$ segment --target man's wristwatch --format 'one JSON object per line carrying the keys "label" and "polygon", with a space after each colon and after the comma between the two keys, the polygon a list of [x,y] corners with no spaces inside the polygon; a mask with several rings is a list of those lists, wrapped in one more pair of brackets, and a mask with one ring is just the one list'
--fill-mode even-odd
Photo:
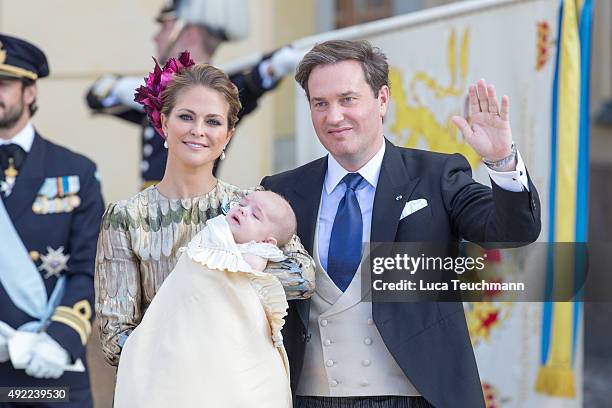
{"label": "man's wristwatch", "polygon": [[517,150],[516,146],[514,142],[512,142],[511,151],[509,155],[497,161],[490,161],[483,158],[482,160],[487,166],[493,170],[500,169],[504,167],[509,163],[516,159],[517,155]]}

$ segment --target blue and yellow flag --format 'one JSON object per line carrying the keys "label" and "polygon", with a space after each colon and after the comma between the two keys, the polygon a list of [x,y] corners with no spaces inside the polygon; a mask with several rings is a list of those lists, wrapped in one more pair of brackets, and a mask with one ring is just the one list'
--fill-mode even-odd
{"label": "blue and yellow flag", "polygon": [[[553,93],[549,217],[550,217],[549,242],[586,242],[588,214],[589,94],[589,80],[593,0],[560,0],[558,43]],[[549,302],[544,305],[541,364],[536,381],[536,391],[552,396],[573,398],[576,394],[574,365],[576,352],[576,339],[580,326],[581,302]],[[567,261],[568,253],[561,254],[551,246],[548,259],[549,290],[554,291],[556,270]],[[582,260],[577,254],[571,262],[575,265]]]}

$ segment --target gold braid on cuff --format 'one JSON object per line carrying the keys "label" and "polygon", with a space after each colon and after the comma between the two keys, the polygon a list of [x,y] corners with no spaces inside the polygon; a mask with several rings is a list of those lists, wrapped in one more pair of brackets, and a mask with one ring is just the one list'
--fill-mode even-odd
{"label": "gold braid on cuff", "polygon": [[76,303],[72,308],[65,306],[58,306],[55,311],[54,315],[52,316],[51,321],[58,322],[67,325],[79,334],[82,344],[86,345],[89,336],[92,330],[91,324],[89,319],[91,318],[92,314],[91,306],[87,300],[83,300]]}

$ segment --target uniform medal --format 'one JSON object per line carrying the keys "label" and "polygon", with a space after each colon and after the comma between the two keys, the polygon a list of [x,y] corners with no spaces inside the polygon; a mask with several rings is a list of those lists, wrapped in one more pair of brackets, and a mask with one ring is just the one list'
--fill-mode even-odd
{"label": "uniform medal", "polygon": [[12,157],[8,159],[9,163],[8,167],[4,171],[5,180],[0,182],[0,190],[6,198],[10,195],[14,186],[17,175],[19,174],[17,170],[14,165],[14,160]]}

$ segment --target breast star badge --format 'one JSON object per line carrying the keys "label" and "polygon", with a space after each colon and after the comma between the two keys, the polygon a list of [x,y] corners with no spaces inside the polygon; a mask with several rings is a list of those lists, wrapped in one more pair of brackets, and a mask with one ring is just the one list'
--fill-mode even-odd
{"label": "breast star badge", "polygon": [[58,276],[62,271],[67,269],[67,263],[70,257],[71,256],[63,253],[64,247],[62,246],[55,250],[49,247],[47,247],[48,254],[41,254],[40,257],[42,262],[38,269],[47,273],[43,277],[47,279],[52,276],[60,277]]}

